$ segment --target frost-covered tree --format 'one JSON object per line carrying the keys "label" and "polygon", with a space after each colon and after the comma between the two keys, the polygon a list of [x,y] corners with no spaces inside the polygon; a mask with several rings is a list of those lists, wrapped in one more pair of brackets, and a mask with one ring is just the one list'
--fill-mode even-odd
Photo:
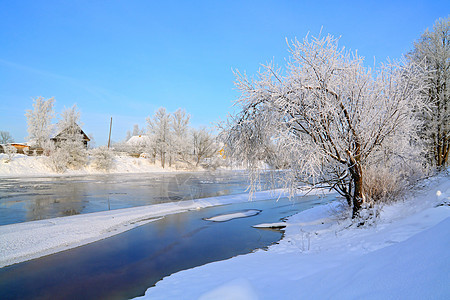
{"label": "frost-covered tree", "polygon": [[6,144],[14,142],[14,140],[9,132],[5,131],[0,131],[0,144]]}
{"label": "frost-covered tree", "polygon": [[52,133],[52,120],[54,117],[54,113],[53,106],[55,101],[53,97],[46,100],[42,97],[38,97],[33,100],[33,110],[27,110],[25,115],[27,118],[28,128],[27,128],[29,135],[28,140],[37,146],[42,147],[45,142],[48,141]]}
{"label": "frost-covered tree", "polygon": [[78,169],[86,165],[87,161],[87,150],[84,144],[82,132],[80,126],[80,113],[78,110],[76,104],[71,108],[66,109],[60,114],[60,119],[57,125],[59,133],[55,138],[56,146],[50,152],[50,163],[55,171],[59,172],[64,171],[64,166],[69,168]]}
{"label": "frost-covered tree", "polygon": [[180,108],[171,115],[171,119],[172,141],[172,147],[175,159],[184,162],[188,162],[189,158],[190,141],[189,128],[190,115]]}
{"label": "frost-covered tree", "polygon": [[88,134],[89,139],[90,139],[88,143],[88,149],[95,149],[96,147],[96,142],[93,134],[92,132]]}
{"label": "frost-covered tree", "polygon": [[107,146],[104,146],[94,149],[91,150],[92,164],[94,168],[105,171],[109,171],[114,165],[114,156],[111,150],[106,147]]}
{"label": "frost-covered tree", "polygon": [[427,80],[428,85],[428,89],[424,91],[431,105],[428,109],[419,111],[420,116],[424,121],[423,125],[420,129],[420,137],[427,142],[427,156],[437,168],[448,164],[448,160],[450,148],[450,103],[449,99],[450,95],[450,17],[447,18],[437,20],[432,31],[427,29],[422,35],[419,40],[414,43],[414,49],[408,56],[409,60],[416,63],[423,63],[430,75]]}
{"label": "frost-covered tree", "polygon": [[195,166],[199,165],[201,161],[212,157],[219,152],[215,137],[205,128],[203,127],[199,129],[192,129],[193,143],[193,149],[195,161]]}
{"label": "frost-covered tree", "polygon": [[171,138],[170,123],[170,114],[167,113],[165,108],[162,107],[157,110],[152,118],[148,117],[147,120],[149,131],[149,135],[151,136],[154,143],[156,152],[159,156],[162,168],[164,168],[166,164],[166,156],[170,155]]}
{"label": "frost-covered tree", "polygon": [[129,129],[126,134],[125,140],[123,141],[127,142],[132,136],[131,132]]}
{"label": "frost-covered tree", "polygon": [[9,145],[5,145],[7,146],[4,146],[4,151],[7,156],[7,158],[3,161],[6,163],[7,163],[11,162],[13,158],[17,152],[17,149],[13,146]]}
{"label": "frost-covered tree", "polygon": [[334,189],[344,196],[353,210],[353,218],[358,216],[367,199],[364,184],[365,171],[373,164],[375,153],[385,153],[388,158],[395,156],[407,159],[410,155],[415,129],[419,124],[412,111],[425,107],[420,93],[423,88],[422,74],[417,66],[394,63],[387,63],[375,72],[363,66],[363,59],[356,54],[338,47],[338,40],[331,36],[306,38],[302,42],[294,41],[289,45],[290,59],[284,72],[272,65],[263,66],[256,79],[251,79],[236,70],[236,85],[242,94],[237,103],[241,111],[229,119],[222,136],[226,146],[226,154],[245,161],[252,174],[257,174],[259,163],[267,157],[267,148],[274,149],[270,155],[288,170],[284,179],[287,186],[293,194],[300,180],[315,187],[328,187]]}
{"label": "frost-covered tree", "polygon": [[144,129],[140,129],[138,124],[134,124],[133,129],[132,136],[137,136],[145,134],[145,130]]}

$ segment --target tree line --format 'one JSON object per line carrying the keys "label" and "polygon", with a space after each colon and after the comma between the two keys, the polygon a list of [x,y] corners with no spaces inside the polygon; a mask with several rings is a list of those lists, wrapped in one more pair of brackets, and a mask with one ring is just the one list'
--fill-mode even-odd
{"label": "tree line", "polygon": [[181,108],[172,113],[167,112],[166,108],[160,107],[152,116],[146,117],[147,129],[139,129],[139,125],[134,125],[133,132],[128,131],[125,142],[113,144],[115,149],[121,151],[132,152],[149,156],[153,163],[159,162],[162,167],[183,167],[190,168],[202,165],[206,167],[216,167],[224,162],[219,156],[220,145],[217,140],[211,129],[205,127],[201,127],[197,129],[190,127],[190,115],[186,111]]}

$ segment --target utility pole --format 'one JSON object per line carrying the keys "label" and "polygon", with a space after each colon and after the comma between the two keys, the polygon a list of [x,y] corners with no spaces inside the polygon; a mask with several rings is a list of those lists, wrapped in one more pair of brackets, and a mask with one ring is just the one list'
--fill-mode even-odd
{"label": "utility pole", "polygon": [[108,142],[108,150],[110,147],[111,134],[112,124],[112,118],[111,116],[110,125],[109,137]]}

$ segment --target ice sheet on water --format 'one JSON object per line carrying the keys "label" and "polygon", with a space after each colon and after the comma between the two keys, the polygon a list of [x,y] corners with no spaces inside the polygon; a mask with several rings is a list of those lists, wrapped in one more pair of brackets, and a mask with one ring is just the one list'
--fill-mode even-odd
{"label": "ice sheet on water", "polygon": [[258,215],[261,211],[262,210],[249,209],[251,210],[246,210],[228,214],[224,214],[215,216],[210,218],[205,218],[206,221],[221,222],[229,221],[234,219],[248,217]]}

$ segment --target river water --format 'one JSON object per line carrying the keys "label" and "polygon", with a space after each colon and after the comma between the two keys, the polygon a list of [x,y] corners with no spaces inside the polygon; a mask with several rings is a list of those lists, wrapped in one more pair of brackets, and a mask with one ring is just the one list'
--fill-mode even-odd
{"label": "river water", "polygon": [[[246,173],[242,171],[225,171],[219,172],[154,173],[140,174],[119,174],[60,177],[34,178],[1,178],[0,183],[0,225],[44,219],[109,210],[183,200],[187,200],[242,193],[247,189],[248,183]],[[263,174],[261,178],[261,189],[269,188],[269,174]]]}
{"label": "river water", "polygon": [[[277,222],[295,213],[332,199],[307,196],[292,200],[284,198],[225,205],[171,215],[115,236],[90,244],[0,269],[0,294],[2,299],[125,299],[143,295],[146,290],[164,277],[179,271],[244,254],[267,247],[281,239],[282,231],[257,229],[251,226],[263,223]],[[47,218],[159,203],[241,193],[248,187],[245,172],[231,172],[209,173],[116,175],[74,177],[17,179],[2,179],[0,186],[0,224],[9,224]],[[221,222],[214,222],[205,220],[218,215],[250,210],[260,210],[258,215]],[[263,188],[268,178],[262,177]]]}
{"label": "river water", "polygon": [[[274,200],[249,202],[215,207],[166,216],[164,219],[150,223],[124,233],[91,244],[0,269],[0,295],[5,299],[126,299],[142,295],[146,290],[164,277],[176,272],[209,263],[248,253],[260,248],[264,248],[280,240],[283,234],[279,231],[253,228],[253,225],[270,222],[277,222],[285,217],[323,202],[330,199],[320,199],[315,196],[308,196],[299,201],[291,201],[285,198]],[[247,209],[260,210],[259,215],[222,222],[213,222],[204,220],[220,214],[227,214],[242,211]]]}

